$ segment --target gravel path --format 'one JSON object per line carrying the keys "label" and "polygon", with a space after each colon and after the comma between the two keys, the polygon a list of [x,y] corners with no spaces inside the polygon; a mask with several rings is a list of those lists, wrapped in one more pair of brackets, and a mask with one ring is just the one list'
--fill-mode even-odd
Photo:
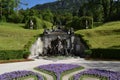
{"label": "gravel path", "polygon": [[79,70],[66,75],[62,77],[62,80],[69,80],[70,77],[76,74],[85,70],[87,69],[81,69],[83,70]]}
{"label": "gravel path", "polygon": [[10,72],[18,70],[30,70],[38,66],[46,64],[50,64],[54,62],[53,61],[41,59],[38,60],[25,62],[22,62],[12,63],[0,64],[0,74],[2,74],[6,72]]}
{"label": "gravel path", "polygon": [[46,77],[47,80],[54,80],[54,79],[51,75],[43,73],[44,72],[40,72],[33,69],[29,70],[40,74]]}
{"label": "gravel path", "polygon": [[99,80],[101,79],[95,78],[87,77],[89,78],[84,78],[81,80]]}
{"label": "gravel path", "polygon": [[34,80],[34,78],[29,78],[27,79],[23,79],[26,80]]}

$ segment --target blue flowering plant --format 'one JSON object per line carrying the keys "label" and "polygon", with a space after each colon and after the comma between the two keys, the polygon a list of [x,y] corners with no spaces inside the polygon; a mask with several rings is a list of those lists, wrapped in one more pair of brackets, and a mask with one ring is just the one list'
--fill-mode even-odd
{"label": "blue flowering plant", "polygon": [[77,74],[73,76],[74,77],[70,79],[73,80],[79,80],[82,78],[80,77],[87,76],[93,76],[99,78],[101,79],[99,80],[120,80],[120,72],[109,71],[107,70],[94,69],[91,69],[84,71]]}
{"label": "blue flowering plant", "polygon": [[54,76],[55,74],[56,79],[54,80],[61,80],[61,77],[62,73],[63,73],[70,70],[77,68],[81,68],[81,66],[72,64],[50,64],[46,65],[42,65],[37,67],[36,69],[44,71],[47,71],[53,74]]}
{"label": "blue flowering plant", "polygon": [[24,71],[17,71],[6,73],[0,75],[0,80],[18,80],[18,79],[22,80],[22,78],[26,78],[30,76],[31,76],[34,77],[32,76],[36,77],[37,80],[45,80],[44,77],[41,77],[43,76],[37,73],[35,73],[31,71],[22,70]]}

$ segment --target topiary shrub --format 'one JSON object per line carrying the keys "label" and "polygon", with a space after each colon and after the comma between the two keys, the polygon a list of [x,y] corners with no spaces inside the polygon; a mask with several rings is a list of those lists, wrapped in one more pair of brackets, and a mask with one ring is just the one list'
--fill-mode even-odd
{"label": "topiary shrub", "polygon": [[43,28],[45,28],[50,29],[53,25],[53,24],[47,21],[44,21],[44,25]]}
{"label": "topiary shrub", "polygon": [[52,23],[45,21],[35,16],[30,16],[32,17],[27,17],[27,22],[26,20],[25,28],[30,29],[30,22],[32,19],[33,23],[33,29],[38,29],[47,28],[51,28],[52,24]]}
{"label": "topiary shrub", "polygon": [[81,29],[81,27],[79,23],[80,19],[79,17],[75,16],[72,20],[72,21],[67,22],[66,25],[67,28],[73,27],[75,30]]}
{"label": "topiary shrub", "polygon": [[66,26],[66,27],[70,27],[68,28],[72,27],[76,30],[83,29],[91,29],[93,26],[93,18],[92,17],[84,16],[82,17],[78,18],[80,17],[74,17],[72,21],[67,23]]}
{"label": "topiary shrub", "polygon": [[32,17],[27,17],[27,20],[25,24],[25,28],[30,29],[30,22],[32,19],[33,25],[33,29],[41,29],[43,25],[44,25],[42,20],[35,16],[30,16]]}
{"label": "topiary shrub", "polygon": [[79,23],[80,21],[80,25],[83,29],[87,29],[87,28],[91,29],[93,26],[93,18],[92,17],[84,16],[82,18],[81,16]]}
{"label": "topiary shrub", "polygon": [[0,22],[6,22],[6,18],[7,17],[3,16],[0,18]]}
{"label": "topiary shrub", "polygon": [[22,23],[24,16],[16,13],[9,15],[8,20],[10,22],[18,23]]}

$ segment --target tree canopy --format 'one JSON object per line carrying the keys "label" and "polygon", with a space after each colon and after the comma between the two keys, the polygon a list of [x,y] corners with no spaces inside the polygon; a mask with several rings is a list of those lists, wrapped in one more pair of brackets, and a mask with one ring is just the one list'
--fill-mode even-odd
{"label": "tree canopy", "polygon": [[[14,22],[17,23],[23,23],[27,22],[27,20],[34,16],[40,19],[54,24],[55,25],[66,25],[75,22],[76,24],[73,25],[79,26],[80,22],[75,20],[79,20],[81,17],[85,16],[93,18],[93,21],[96,22],[106,22],[111,21],[120,20],[120,0],[56,0],[55,2],[43,4],[44,5],[37,5],[29,9],[24,10],[19,8],[19,6],[20,4],[27,5],[26,3],[22,2],[20,1],[22,0],[0,0],[0,21]],[[76,23],[77,21],[78,23]]]}

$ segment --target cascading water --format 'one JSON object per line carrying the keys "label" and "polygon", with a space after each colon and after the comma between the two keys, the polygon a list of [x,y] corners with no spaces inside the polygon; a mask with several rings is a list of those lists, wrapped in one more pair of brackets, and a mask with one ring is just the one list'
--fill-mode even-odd
{"label": "cascading water", "polygon": [[38,55],[42,55],[43,51],[43,43],[40,37],[39,37],[35,43],[34,43],[30,49],[31,55],[30,54],[29,58],[36,58],[40,56]]}

